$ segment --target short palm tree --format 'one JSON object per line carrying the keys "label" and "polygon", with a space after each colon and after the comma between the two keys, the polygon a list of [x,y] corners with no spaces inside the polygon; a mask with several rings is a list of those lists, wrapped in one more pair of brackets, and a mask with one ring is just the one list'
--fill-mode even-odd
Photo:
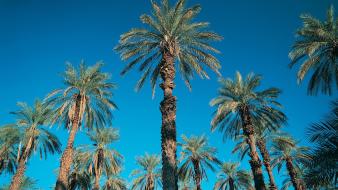
{"label": "short palm tree", "polygon": [[117,107],[112,101],[112,91],[116,86],[112,83],[108,81],[110,78],[109,74],[101,72],[102,63],[98,63],[88,68],[82,61],[78,69],[74,68],[71,64],[67,63],[67,68],[63,75],[64,79],[65,88],[56,90],[50,93],[45,100],[48,104],[55,106],[55,114],[56,112],[55,120],[61,124],[65,124],[65,127],[70,130],[67,144],[60,161],[60,168],[55,190],[65,190],[68,185],[68,178],[73,158],[73,146],[76,134],[79,129],[82,125],[90,129],[96,127],[111,126],[112,115],[111,111]]}
{"label": "short palm tree", "polygon": [[299,172],[301,168],[301,164],[310,159],[309,155],[307,154],[308,148],[303,146],[298,146],[298,142],[295,141],[292,137],[288,136],[280,136],[274,138],[272,144],[272,154],[271,154],[273,158],[272,162],[272,166],[277,167],[279,173],[283,165],[285,165],[289,175],[291,181],[295,189],[296,190],[303,190],[306,188],[300,182],[301,176],[299,176]]}
{"label": "short palm tree", "polygon": [[179,180],[178,186],[179,190],[194,190],[196,189],[194,179],[190,177],[192,176],[183,176],[185,177],[180,177]]}
{"label": "short palm tree", "polygon": [[123,60],[131,60],[121,73],[123,75],[139,63],[139,71],[143,73],[135,89],[139,90],[143,85],[146,79],[150,78],[153,95],[158,79],[162,79],[161,87],[164,93],[164,98],[160,105],[160,109],[162,114],[161,144],[162,150],[163,186],[164,190],[173,189],[177,190],[177,183],[176,142],[176,98],[173,94],[173,90],[175,86],[174,80],[176,71],[176,67],[180,71],[183,79],[189,88],[191,88],[189,80],[192,78],[195,72],[203,78],[209,78],[204,67],[208,67],[219,75],[220,63],[212,54],[220,52],[210,45],[210,41],[218,41],[223,38],[215,33],[206,30],[209,24],[206,22],[194,22],[194,19],[202,8],[198,5],[189,8],[185,8],[186,0],[178,0],[174,6],[169,6],[169,0],[163,0],[160,6],[155,1],[151,1],[153,11],[152,15],[143,14],[140,18],[142,23],[146,24],[146,28],[139,28],[133,29],[121,36],[119,45],[114,49],[120,53]]}
{"label": "short palm tree", "polygon": [[120,153],[111,147],[112,143],[116,142],[119,138],[119,134],[117,129],[113,128],[105,128],[100,130],[96,130],[93,134],[93,132],[88,133],[89,137],[93,143],[93,147],[85,147],[80,154],[81,158],[80,159],[82,163],[87,170],[90,176],[94,176],[94,186],[93,190],[100,190],[100,181],[102,174],[108,177],[114,175],[118,174],[121,169],[122,161],[123,157]]}
{"label": "short palm tree", "polygon": [[18,128],[14,125],[9,124],[1,127],[0,128],[0,174],[3,172],[9,173],[11,174],[15,172],[17,165],[16,161],[17,157],[17,152],[18,146],[20,142],[20,139],[22,135],[19,128]]}
{"label": "short palm tree", "polygon": [[81,149],[80,148],[76,148],[74,152],[74,157],[72,166],[71,171],[68,177],[68,186],[67,190],[88,190],[92,189],[91,186],[91,177],[84,166],[82,157],[83,153]]}
{"label": "short palm tree", "polygon": [[109,176],[106,180],[106,181],[103,187],[103,190],[127,190],[127,184],[125,180],[120,177],[116,175],[112,175],[114,176]]}
{"label": "short palm tree", "polygon": [[321,122],[311,125],[308,130],[308,134],[310,142],[315,143],[315,147],[310,154],[311,158],[310,162],[306,162],[306,171],[304,177],[308,188],[327,188],[331,186],[336,187],[338,186],[338,181],[337,183],[338,175],[337,161],[338,159],[338,100],[332,102],[332,109],[329,115]]}
{"label": "short palm tree", "polygon": [[217,177],[217,179],[216,183],[214,187],[214,190],[234,190],[247,189],[251,189],[252,187],[252,182],[250,173],[244,170],[238,169],[239,164],[235,163],[226,163],[226,162],[222,164],[221,169]]}
{"label": "short palm tree", "polygon": [[208,168],[215,172],[215,168],[213,165],[221,163],[215,156],[216,152],[215,148],[209,146],[207,142],[207,138],[204,136],[192,136],[189,138],[184,135],[182,135],[183,144],[180,144],[182,148],[180,161],[182,159],[182,163],[178,171],[180,178],[193,178],[195,182],[196,188],[197,190],[201,190],[201,183],[202,179],[207,177],[206,168]]}
{"label": "short palm tree", "polygon": [[300,67],[297,76],[299,82],[303,80],[306,74],[307,74],[312,70],[313,72],[308,85],[308,92],[311,94],[316,94],[320,89],[325,94],[331,94],[333,89],[338,87],[338,29],[337,20],[334,16],[334,9],[332,5],[327,12],[327,17],[326,21],[321,21],[307,14],[301,15],[301,19],[303,20],[303,27],[297,31],[298,39],[295,43],[289,55],[292,61],[289,66],[292,67],[303,60],[305,60]]}
{"label": "short palm tree", "polygon": [[141,168],[132,171],[131,176],[136,178],[132,181],[132,183],[131,190],[155,190],[156,188],[161,186],[161,180],[160,157],[156,155],[152,155],[146,154],[144,156],[140,157],[137,158],[137,163],[140,167]]}
{"label": "short palm tree", "polygon": [[219,96],[213,99],[209,104],[212,106],[218,107],[211,122],[212,130],[213,132],[217,128],[224,133],[224,139],[228,137],[233,138],[239,135],[242,131],[246,139],[246,141],[249,146],[249,154],[251,158],[250,163],[253,174],[256,189],[265,190],[265,185],[261,166],[261,162],[257,153],[256,147],[255,128],[253,124],[258,123],[266,123],[266,126],[273,129],[278,128],[286,120],[286,116],[280,110],[281,105],[276,100],[280,93],[280,90],[276,88],[269,88],[258,92],[257,88],[260,84],[261,76],[252,74],[250,74],[244,79],[242,79],[242,75],[238,71],[236,74],[235,80],[229,79],[220,79],[221,87],[219,90]]}
{"label": "short palm tree", "polygon": [[[23,178],[21,185],[20,183],[19,190],[37,190],[40,189],[36,187],[36,180],[33,179],[29,177],[23,177]],[[3,186],[5,187],[0,187],[0,190],[9,190],[10,188],[10,186],[8,185]]]}
{"label": "short palm tree", "polygon": [[19,102],[18,105],[21,108],[17,111],[11,113],[16,116],[17,120],[15,125],[20,129],[22,135],[20,138],[20,143],[23,147],[19,146],[18,154],[17,159],[18,167],[15,174],[12,179],[10,186],[10,190],[19,190],[22,183],[24,179],[24,174],[26,167],[26,165],[31,156],[33,152],[39,152],[40,158],[47,157],[47,153],[52,153],[52,154],[61,152],[61,144],[56,136],[51,133],[43,127],[50,124],[50,120],[52,117],[53,111],[50,106],[42,103],[40,100],[35,101],[33,108],[25,103]]}

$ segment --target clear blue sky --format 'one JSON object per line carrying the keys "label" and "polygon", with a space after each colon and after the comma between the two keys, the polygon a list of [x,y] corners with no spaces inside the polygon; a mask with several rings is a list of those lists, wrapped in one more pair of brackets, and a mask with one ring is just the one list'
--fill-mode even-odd
{"label": "clear blue sky", "polygon": [[[151,92],[148,84],[139,94],[133,91],[139,73],[133,72],[124,77],[120,77],[119,73],[125,64],[112,49],[117,44],[120,34],[127,31],[132,27],[140,26],[139,15],[150,12],[150,0],[90,0],[0,0],[0,88],[0,125],[14,121],[8,113],[16,109],[16,101],[25,101],[31,103],[37,98],[43,98],[49,91],[63,86],[60,74],[65,68],[65,60],[77,64],[83,59],[90,65],[101,59],[106,63],[104,71],[112,73],[112,80],[120,86],[115,92],[114,100],[121,109],[114,112],[114,126],[120,129],[121,140],[113,146],[125,156],[123,176],[130,181],[129,174],[135,166],[135,156],[150,153],[160,153],[160,116],[159,105],[162,95],[158,89],[155,100],[151,99]],[[263,87],[275,86],[283,90],[280,100],[289,119],[289,124],[285,129],[299,139],[304,140],[304,129],[311,123],[319,120],[328,110],[328,104],[333,97],[322,96],[310,97],[306,95],[306,84],[296,85],[295,70],[289,70],[287,66],[289,62],[287,55],[295,38],[294,31],[301,26],[300,13],[309,13],[323,19],[329,5],[334,4],[338,9],[338,0],[276,0],[272,1],[260,0],[188,0],[189,4],[201,4],[203,9],[197,20],[210,22],[212,30],[224,36],[224,40],[215,46],[223,52],[219,57],[223,66],[221,72],[224,77],[233,77],[236,70],[246,74],[251,71],[264,75]],[[193,89],[190,93],[181,81],[177,79],[177,87],[174,92],[178,97],[177,122],[178,134],[206,134],[210,140],[211,145],[218,148],[219,159],[236,161],[237,156],[231,156],[232,142],[223,143],[219,133],[210,133],[210,120],[213,109],[207,104],[216,95],[218,84],[216,76],[212,75],[211,80],[196,79],[192,81]],[[46,190],[55,183],[55,176],[53,172],[59,165],[59,154],[42,161],[36,156],[30,160],[26,174],[38,180],[38,186]],[[67,132],[61,128],[53,129],[64,145],[68,136]],[[203,182],[204,189],[211,189],[216,175],[210,173],[208,182]],[[76,140],[76,144],[89,143],[88,139],[80,133]],[[10,176],[0,176],[0,186],[9,181]],[[279,184],[285,176],[278,175]],[[245,161],[241,167],[249,168]]]}

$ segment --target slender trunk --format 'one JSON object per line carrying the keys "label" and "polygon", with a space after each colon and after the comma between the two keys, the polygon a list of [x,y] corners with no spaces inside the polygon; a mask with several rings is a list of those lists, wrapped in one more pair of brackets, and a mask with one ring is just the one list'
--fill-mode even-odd
{"label": "slender trunk", "polygon": [[287,157],[286,160],[286,164],[288,172],[295,190],[303,190],[300,185],[297,179],[297,174],[294,167],[292,162],[292,158],[291,157]]}
{"label": "slender trunk", "polygon": [[163,82],[160,86],[164,93],[164,98],[160,104],[160,108],[162,116],[161,138],[162,158],[162,174],[163,190],[177,190],[178,188],[177,182],[178,182],[177,168],[176,157],[176,120],[176,98],[172,92],[174,88],[175,69],[174,64],[174,56],[167,52],[163,52],[160,73]]}
{"label": "slender trunk", "polygon": [[194,177],[196,186],[196,190],[201,190],[201,181],[202,177],[199,165],[200,164],[198,160],[192,160],[193,163],[195,176]]}
{"label": "slender trunk", "polygon": [[250,115],[249,109],[247,106],[243,106],[240,111],[241,118],[243,123],[243,130],[244,134],[246,137],[246,141],[249,146],[250,150],[249,156],[250,154],[251,159],[249,162],[252,170],[254,179],[255,187],[256,190],[266,190],[264,179],[261,166],[261,162],[257,153],[256,144],[254,133],[254,127],[253,127]]}
{"label": "slender trunk", "polygon": [[277,190],[277,188],[273,174],[270,162],[271,162],[270,156],[268,151],[266,147],[266,143],[264,139],[258,139],[257,141],[257,145],[261,153],[261,155],[263,159],[263,163],[265,167],[269,177],[270,183],[270,189],[273,190]]}
{"label": "slender trunk", "polygon": [[95,174],[95,181],[93,190],[99,190],[100,188],[100,182],[99,184],[100,180],[100,174],[96,173]]}
{"label": "slender trunk", "polygon": [[80,114],[81,100],[82,100],[80,95],[76,95],[76,102],[75,106],[74,117],[70,120],[72,120],[72,125],[67,144],[66,148],[61,158],[58,178],[56,184],[55,190],[66,190],[68,187],[68,174],[70,173],[70,169],[73,161],[73,151],[74,153],[73,146],[76,134],[78,130],[80,122]]}
{"label": "slender trunk", "polygon": [[150,177],[147,182],[147,184],[145,188],[145,190],[154,190],[155,189],[154,180],[152,177]]}
{"label": "slender trunk", "polygon": [[231,177],[229,180],[229,190],[235,190],[234,183],[234,181]]}

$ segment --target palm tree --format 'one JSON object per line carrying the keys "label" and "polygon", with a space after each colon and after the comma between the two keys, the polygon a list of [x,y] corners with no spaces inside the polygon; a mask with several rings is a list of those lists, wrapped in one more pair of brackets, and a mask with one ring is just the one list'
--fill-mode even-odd
{"label": "palm tree", "polygon": [[309,82],[308,89],[308,94],[317,94],[320,89],[325,94],[332,94],[332,88],[338,87],[338,64],[337,60],[338,54],[338,30],[337,21],[334,16],[334,8],[332,5],[327,12],[327,21],[321,21],[307,14],[301,15],[301,19],[303,20],[303,27],[297,31],[298,39],[293,46],[289,56],[291,59],[290,67],[292,67],[303,60],[305,60],[300,67],[297,76],[299,82],[301,82],[311,69],[313,72]]}
{"label": "palm tree", "polygon": [[216,183],[214,187],[214,190],[234,190],[247,189],[251,189],[252,187],[251,182],[252,184],[251,176],[248,172],[244,170],[238,169],[239,164],[231,162],[227,163],[226,162],[222,164],[221,170],[218,174]]}
{"label": "palm tree", "polygon": [[[29,177],[23,177],[23,179],[18,189],[21,190],[38,190],[37,186],[36,188],[36,183],[37,181]],[[8,190],[10,189],[10,185],[5,185],[4,187],[0,187],[0,190]]]}
{"label": "palm tree", "polygon": [[127,190],[127,184],[125,180],[124,180],[120,177],[116,175],[112,175],[114,176],[109,176],[106,181],[103,187],[103,190]]}
{"label": "palm tree", "polygon": [[131,174],[132,177],[137,177],[133,180],[131,189],[134,190],[154,190],[158,187],[161,186],[161,182],[160,161],[160,157],[156,155],[150,155],[146,153],[144,156],[140,157],[137,158],[137,163],[140,167],[140,169],[133,170]]}
{"label": "palm tree", "polygon": [[272,154],[273,158],[272,162],[272,166],[277,167],[279,173],[284,163],[285,164],[291,181],[295,189],[296,190],[302,190],[306,188],[300,183],[300,179],[299,172],[298,172],[301,168],[301,163],[303,163],[310,158],[307,153],[308,148],[303,146],[298,146],[298,142],[295,141],[292,137],[288,136],[281,136],[273,139],[272,146],[271,151],[272,149]]}
{"label": "palm tree", "polygon": [[211,107],[216,105],[217,109],[211,122],[212,130],[213,131],[217,128],[224,133],[224,138],[234,138],[240,134],[241,129],[246,138],[246,141],[249,146],[249,154],[251,158],[250,163],[253,174],[256,190],[265,190],[264,178],[262,173],[261,162],[257,153],[256,148],[255,130],[254,123],[266,123],[266,126],[273,129],[278,128],[286,120],[286,116],[279,110],[281,106],[276,100],[281,91],[276,88],[269,88],[265,90],[259,91],[256,89],[260,84],[261,76],[252,74],[250,74],[243,80],[241,74],[237,71],[235,80],[229,79],[220,79],[221,87],[219,90],[219,96],[213,99],[210,103]]}
{"label": "palm tree", "polygon": [[204,177],[206,178],[206,167],[214,171],[215,171],[213,164],[220,164],[220,161],[215,157],[216,149],[208,146],[207,139],[205,136],[192,136],[189,138],[182,134],[182,140],[185,141],[181,144],[182,148],[181,157],[182,163],[178,171],[179,175],[183,179],[187,177],[192,178],[193,176],[197,190],[201,190],[201,182]]}
{"label": "palm tree", "polygon": [[74,157],[72,166],[71,171],[68,177],[68,186],[67,190],[87,190],[91,189],[91,177],[84,166],[83,161],[82,154],[83,156],[82,150],[79,148],[78,148],[74,150]]}
{"label": "palm tree", "polygon": [[310,161],[306,163],[306,171],[304,177],[308,188],[318,188],[320,187],[327,188],[330,186],[337,187],[338,171],[337,165],[338,155],[338,100],[332,101],[332,110],[328,116],[321,122],[311,125],[308,130],[308,134],[310,142],[315,143],[315,148],[312,150],[310,155],[311,157]]}
{"label": "palm tree", "polygon": [[22,135],[19,128],[15,127],[15,125],[13,125],[9,124],[9,125],[2,126],[0,129],[0,174],[3,172],[10,173],[14,173],[16,169],[17,165],[16,161],[17,153],[18,146],[20,142],[20,138]]}
{"label": "palm tree", "polygon": [[67,68],[63,75],[64,77],[64,82],[66,86],[64,89],[59,89],[52,92],[47,96],[45,101],[49,104],[55,106],[55,110],[56,116],[55,121],[65,125],[66,128],[70,130],[67,144],[60,161],[60,168],[55,190],[65,190],[68,185],[68,178],[73,158],[73,146],[76,134],[78,130],[82,125],[90,129],[97,127],[110,126],[111,124],[112,115],[111,111],[117,107],[112,101],[112,90],[116,87],[115,84],[108,82],[110,76],[106,73],[101,72],[102,63],[98,63],[90,67],[85,66],[84,62],[82,61],[78,69],[74,68],[70,63],[67,64]]}
{"label": "palm tree", "polygon": [[162,79],[160,86],[164,93],[164,98],[160,105],[160,109],[162,114],[162,123],[161,134],[163,185],[164,190],[172,189],[177,190],[178,186],[176,155],[176,98],[173,94],[173,90],[175,86],[174,80],[176,71],[176,64],[187,86],[191,88],[189,80],[193,77],[194,71],[201,77],[209,78],[204,67],[208,67],[219,75],[220,63],[212,54],[220,52],[209,44],[212,41],[220,41],[222,37],[205,29],[210,25],[206,22],[194,22],[194,19],[201,9],[200,5],[196,5],[190,8],[185,8],[186,0],[178,0],[174,6],[169,6],[169,0],[163,0],[160,6],[155,1],[151,1],[153,11],[153,15],[149,15],[145,14],[140,17],[142,23],[146,24],[147,28],[142,28],[132,29],[121,36],[119,45],[114,49],[120,53],[123,60],[131,60],[130,62],[121,73],[123,75],[139,63],[139,71],[143,73],[136,86],[136,90],[139,90],[149,76],[154,96],[155,88],[158,78]]}
{"label": "palm tree", "polygon": [[103,128],[105,129],[97,130],[93,133],[88,133],[89,137],[93,143],[93,148],[89,147],[85,147],[80,154],[80,159],[85,168],[87,169],[89,174],[95,177],[93,190],[100,190],[100,179],[103,174],[108,177],[112,175],[116,175],[121,169],[122,161],[123,157],[120,153],[111,147],[111,144],[118,140],[119,138],[118,130],[113,128]]}
{"label": "palm tree", "polygon": [[194,190],[196,189],[193,178],[190,177],[192,176],[183,176],[185,177],[180,177],[179,180],[178,186],[179,190]]}
{"label": "palm tree", "polygon": [[20,186],[23,181],[24,174],[26,167],[26,165],[31,156],[33,152],[39,152],[40,158],[47,157],[47,153],[49,152],[53,154],[61,152],[61,144],[55,135],[46,130],[43,126],[49,125],[52,117],[53,111],[50,106],[45,105],[40,100],[35,101],[33,108],[25,103],[21,102],[18,103],[20,110],[11,113],[16,116],[17,120],[15,125],[18,127],[23,135],[20,138],[20,144],[23,145],[19,147],[17,159],[18,167],[15,174],[12,179],[10,186],[10,190],[19,190]]}

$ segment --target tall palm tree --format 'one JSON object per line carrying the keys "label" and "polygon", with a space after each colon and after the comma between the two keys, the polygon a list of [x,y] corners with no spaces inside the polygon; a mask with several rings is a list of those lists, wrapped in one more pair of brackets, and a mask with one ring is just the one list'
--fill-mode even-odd
{"label": "tall palm tree", "polygon": [[[20,184],[19,189],[20,190],[37,190],[40,189],[36,187],[36,183],[37,181],[29,177],[23,177],[22,183]],[[0,187],[0,190],[8,190],[10,189],[10,185],[5,185],[4,187]]]}
{"label": "tall palm tree", "polygon": [[239,164],[235,163],[226,163],[226,162],[222,164],[221,170],[218,174],[216,183],[214,187],[214,190],[234,190],[247,189],[251,189],[252,187],[252,182],[250,173],[244,170],[238,169]]}
{"label": "tall palm tree", "polygon": [[338,185],[337,178],[338,180],[338,168],[337,164],[338,158],[338,100],[332,101],[332,109],[330,113],[326,116],[324,120],[318,123],[311,125],[308,130],[308,134],[310,142],[315,143],[315,147],[313,149],[310,154],[311,158],[310,162],[306,162],[306,170],[304,178],[308,187],[315,188],[324,187],[322,188],[327,188],[330,186],[337,187]]}
{"label": "tall palm tree", "polygon": [[140,167],[141,168],[132,171],[131,176],[135,178],[132,183],[131,189],[134,190],[155,190],[156,188],[161,186],[161,180],[160,161],[160,157],[156,155],[152,155],[146,154],[144,156],[140,157],[137,158],[137,163]]}
{"label": "tall palm tree", "polygon": [[301,167],[301,163],[303,163],[307,160],[310,159],[309,155],[307,154],[308,148],[303,146],[298,146],[298,142],[295,141],[292,137],[288,136],[281,136],[273,139],[272,148],[271,147],[273,159],[272,162],[272,166],[277,167],[278,171],[280,171],[284,163],[285,165],[287,170],[291,181],[293,185],[295,190],[303,190],[306,188],[300,183],[300,179],[299,172]]}
{"label": "tall palm tree", "polygon": [[183,144],[180,144],[182,148],[181,157],[182,163],[178,171],[179,175],[183,179],[187,177],[194,178],[195,184],[197,190],[201,190],[201,182],[204,177],[206,178],[206,168],[208,168],[215,172],[214,164],[221,164],[219,160],[215,156],[216,152],[215,148],[209,146],[207,142],[207,138],[204,136],[192,136],[189,138],[184,135],[182,135]]}
{"label": "tall palm tree", "polygon": [[101,72],[102,63],[98,63],[88,68],[82,61],[78,69],[74,68],[70,63],[67,64],[67,68],[63,75],[64,79],[65,88],[56,90],[52,92],[47,96],[45,101],[49,104],[55,106],[55,110],[56,116],[55,120],[61,124],[65,124],[65,127],[70,130],[67,144],[60,161],[60,168],[55,190],[65,190],[68,185],[68,178],[73,158],[73,146],[76,134],[79,129],[82,125],[90,129],[97,127],[110,126],[111,124],[112,115],[111,111],[117,107],[112,100],[112,91],[116,86],[112,83],[108,81],[110,78],[109,74]]}
{"label": "tall palm tree", "polygon": [[24,174],[26,167],[26,165],[31,156],[35,152],[39,152],[41,158],[46,158],[48,153],[52,153],[52,154],[61,152],[61,144],[57,137],[44,128],[44,126],[49,125],[52,117],[53,111],[50,106],[45,105],[40,100],[35,101],[33,108],[25,103],[19,101],[18,105],[20,109],[15,112],[11,112],[17,117],[16,125],[20,130],[23,135],[20,138],[20,143],[23,147],[19,147],[17,159],[18,167],[15,174],[12,179],[10,186],[10,190],[19,190],[20,186],[23,181]]}
{"label": "tall palm tree", "polygon": [[94,186],[93,190],[100,190],[100,179],[102,175],[109,176],[118,174],[121,169],[122,161],[123,157],[120,153],[111,147],[111,144],[115,142],[119,139],[119,134],[117,129],[111,128],[105,128],[100,130],[96,130],[95,132],[88,133],[89,137],[93,143],[93,147],[85,147],[80,154],[81,158],[80,159],[85,168],[87,169],[89,174],[95,177],[94,182]]}
{"label": "tall palm tree", "polygon": [[106,180],[106,181],[103,187],[103,190],[127,190],[127,184],[125,180],[120,177],[116,175],[112,175],[114,176],[109,176]]}
{"label": "tall palm tree", "polygon": [[298,71],[297,78],[300,83],[308,73],[312,70],[313,72],[309,82],[308,89],[308,94],[317,94],[320,89],[323,94],[331,94],[333,89],[338,87],[338,29],[337,20],[334,16],[334,8],[332,5],[327,12],[327,17],[326,21],[321,21],[307,14],[301,15],[301,19],[303,20],[303,27],[297,31],[298,39],[293,46],[289,56],[291,59],[290,67],[292,67],[303,60],[304,60]]}
{"label": "tall palm tree", "polygon": [[139,63],[139,71],[143,73],[136,86],[136,90],[139,90],[149,76],[154,96],[155,88],[158,78],[162,79],[160,86],[164,93],[164,98],[160,105],[160,109],[162,114],[162,123],[161,134],[163,185],[164,190],[178,190],[177,184],[178,180],[177,176],[176,149],[176,98],[173,94],[173,90],[175,86],[174,80],[177,67],[178,68],[187,86],[191,88],[189,80],[193,77],[194,71],[202,78],[209,78],[204,67],[208,67],[219,75],[220,63],[212,54],[220,52],[209,44],[212,41],[220,41],[222,37],[205,29],[210,25],[206,22],[194,22],[194,19],[202,8],[198,5],[189,8],[185,8],[186,0],[178,0],[174,6],[169,6],[169,0],[162,0],[161,6],[154,1],[151,1],[153,11],[152,15],[143,14],[140,18],[141,22],[147,25],[145,28],[141,28],[133,29],[121,36],[119,45],[114,49],[120,53],[123,60],[131,60],[130,62],[121,73],[123,75]]}
{"label": "tall palm tree", "polygon": [[10,124],[0,127],[0,174],[3,172],[10,173],[14,173],[17,167],[16,158],[17,160],[17,152],[18,146],[20,142],[20,138],[22,135],[20,129]]}
{"label": "tall palm tree", "polygon": [[219,90],[219,96],[213,99],[210,103],[211,107],[216,105],[217,109],[211,122],[212,130],[213,131],[217,128],[224,133],[224,138],[233,138],[237,136],[242,132],[246,138],[246,142],[249,146],[249,154],[251,158],[250,163],[254,179],[256,190],[265,190],[265,185],[261,166],[261,162],[257,153],[256,147],[255,130],[254,123],[265,123],[270,128],[278,128],[286,120],[286,116],[280,110],[281,105],[276,100],[281,91],[276,88],[270,88],[260,91],[256,90],[260,84],[261,76],[252,74],[250,74],[244,79],[242,79],[242,75],[238,72],[236,74],[235,80],[229,79],[220,79],[221,87]]}

